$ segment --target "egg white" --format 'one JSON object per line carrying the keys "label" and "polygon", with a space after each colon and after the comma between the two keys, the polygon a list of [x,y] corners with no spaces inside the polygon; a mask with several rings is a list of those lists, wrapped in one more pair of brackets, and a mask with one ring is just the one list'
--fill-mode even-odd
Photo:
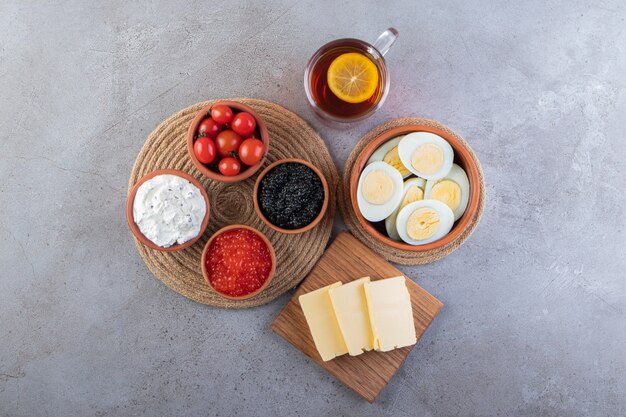
{"label": "egg white", "polygon": [[411,178],[404,182],[402,197],[399,204],[389,217],[385,218],[385,226],[388,236],[392,239],[398,241],[402,240],[397,230],[396,223],[397,216],[400,210],[400,206],[410,188],[417,187],[421,189],[425,192],[426,181],[421,178]]}
{"label": "egg white", "polygon": [[[360,176],[357,188],[357,203],[360,211],[364,218],[372,222],[378,222],[388,217],[401,202],[402,197],[403,181],[402,176],[399,171],[394,168],[390,165],[382,161],[375,161],[365,167]],[[381,170],[390,176],[394,187],[391,199],[385,203],[378,205],[369,203],[362,194],[362,187],[365,176],[372,171]]]}
{"label": "egg white", "polygon": [[433,187],[439,182],[445,180],[450,180],[458,184],[461,190],[461,200],[459,206],[453,211],[454,217],[454,221],[458,220],[464,213],[467,207],[469,198],[469,182],[466,172],[458,165],[454,163],[450,171],[445,177],[435,180],[431,180],[427,181],[425,191],[425,199],[429,199]]}
{"label": "egg white", "polygon": [[[404,137],[403,135],[394,138],[384,143],[375,150],[367,161],[367,165],[373,162],[379,161],[383,161],[386,154],[399,144],[400,140]],[[410,172],[403,176],[404,179],[410,176],[412,172]]]}
{"label": "egg white", "polygon": [[[443,138],[435,134],[428,132],[415,132],[406,135],[399,141],[398,148],[400,158],[405,167],[414,174],[427,180],[441,178],[448,174],[452,166],[454,158],[454,153],[450,144]],[[412,156],[416,148],[427,144],[433,144],[438,146],[442,149],[444,156],[443,164],[440,170],[434,173],[424,173],[416,170],[411,163]]]}
{"label": "egg white", "polygon": [[367,164],[378,161],[382,161],[384,157],[393,147],[397,146],[400,141],[404,136],[399,136],[385,142],[376,149],[372,154],[368,160]]}
{"label": "egg white", "polygon": [[[437,200],[425,199],[410,204],[404,207],[398,214],[396,221],[396,227],[401,239],[405,242],[412,245],[422,245],[436,241],[442,238],[450,232],[454,223],[454,216],[452,210],[444,203]],[[439,217],[439,227],[433,235],[423,240],[415,240],[409,237],[407,229],[407,224],[409,216],[416,210],[425,207],[431,208],[436,211]]]}
{"label": "egg white", "polygon": [[[400,143],[400,141],[405,135],[401,135],[389,140],[378,147],[370,157],[367,161],[367,165],[371,164],[372,162],[381,161],[385,158],[385,155]],[[409,172],[401,177],[406,178],[411,177],[411,172]]]}

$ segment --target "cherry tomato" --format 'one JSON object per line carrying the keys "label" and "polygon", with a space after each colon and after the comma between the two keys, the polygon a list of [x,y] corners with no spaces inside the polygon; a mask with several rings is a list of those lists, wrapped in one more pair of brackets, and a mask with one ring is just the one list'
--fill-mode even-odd
{"label": "cherry tomato", "polygon": [[233,112],[231,108],[225,105],[217,105],[211,108],[211,117],[218,123],[222,124],[231,122],[233,118]]}
{"label": "cherry tomato", "polygon": [[204,164],[208,164],[212,163],[215,159],[216,155],[216,146],[214,142],[210,138],[206,137],[200,137],[195,141],[194,146],[194,152],[199,161]]}
{"label": "cherry tomato", "polygon": [[243,141],[240,147],[238,152],[240,160],[246,165],[251,166],[255,164],[260,161],[263,156],[264,150],[264,146],[262,140],[250,138]]}
{"label": "cherry tomato", "polygon": [[252,115],[246,112],[240,112],[234,116],[231,125],[233,130],[240,135],[246,137],[252,134],[256,127],[256,121]]}
{"label": "cherry tomato", "polygon": [[220,161],[218,166],[220,173],[226,176],[235,176],[240,172],[241,166],[240,162],[236,158],[232,157],[225,157]]}
{"label": "cherry tomato", "polygon": [[222,129],[221,125],[211,118],[206,118],[199,124],[198,131],[198,136],[203,134],[209,137],[214,139],[217,135]]}
{"label": "cherry tomato", "polygon": [[225,157],[230,156],[230,152],[237,151],[242,143],[242,138],[238,134],[231,130],[224,130],[217,135],[216,140],[217,152],[220,156]]}

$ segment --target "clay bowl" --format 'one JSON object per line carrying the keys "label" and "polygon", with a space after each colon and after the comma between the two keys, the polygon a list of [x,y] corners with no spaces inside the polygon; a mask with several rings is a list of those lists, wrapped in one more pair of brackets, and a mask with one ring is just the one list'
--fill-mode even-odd
{"label": "clay bowl", "polygon": [[[276,257],[273,246],[264,234],[255,228],[241,224],[234,224],[222,228],[215,232],[207,242],[203,250],[200,260],[201,268],[204,279],[214,292],[225,298],[235,300],[243,300],[251,298],[257,295],[266,289],[271,282],[274,276],[276,268]],[[272,265],[268,278],[262,286],[252,293],[237,297],[230,296],[217,291],[212,285],[209,279],[205,263],[205,257],[212,242],[216,237],[224,232],[235,229],[239,229],[241,228],[249,230],[261,237],[269,249]]]}
{"label": "clay bowl", "polygon": [[[190,124],[187,133],[187,148],[188,154],[196,168],[204,175],[213,180],[228,183],[238,182],[246,179],[252,176],[260,169],[264,162],[269,150],[269,135],[267,127],[264,121],[256,111],[247,105],[233,101],[224,100],[206,106],[199,111]],[[260,139],[263,143],[265,149],[264,154],[260,161],[254,165],[247,167],[242,163],[242,170],[238,175],[232,176],[225,176],[220,173],[211,170],[197,159],[193,150],[194,140],[198,127],[202,120],[209,116],[212,107],[219,104],[229,106],[233,111],[234,114],[244,111],[249,113],[253,116],[257,123],[257,129],[260,134]]]}
{"label": "clay bowl", "polygon": [[[128,194],[126,206],[126,218],[130,229],[134,236],[144,245],[150,248],[158,251],[171,252],[181,250],[189,247],[199,240],[205,231],[208,223],[210,212],[210,206],[208,196],[205,190],[198,180],[185,172],[174,169],[160,169],[151,172],[140,178]],[[200,228],[198,235],[192,239],[182,244],[175,244],[167,248],[158,246],[144,236],[137,225],[134,221],[133,212],[133,205],[135,196],[139,187],[148,180],[153,178],[158,175],[164,175],[166,174],[175,175],[186,179],[199,189],[205,201],[207,209]]]}
{"label": "clay bowl", "polygon": [[[322,219],[328,207],[329,197],[329,190],[327,182],[321,171],[316,167],[307,161],[295,158],[289,158],[285,159],[279,160],[267,166],[259,175],[256,180],[253,191],[253,202],[255,210],[260,219],[269,227],[281,233],[288,234],[296,234],[308,231],[315,227]],[[265,217],[260,208],[258,197],[258,191],[261,181],[265,175],[275,167],[285,163],[298,163],[306,166],[313,170],[321,180],[324,192],[324,200],[320,212],[312,222],[302,228],[296,229],[284,229],[273,224]]]}
{"label": "clay bowl", "polygon": [[[359,222],[369,234],[382,243],[397,249],[415,252],[425,252],[445,246],[456,239],[468,228],[479,207],[480,186],[478,169],[472,158],[468,147],[453,136],[442,130],[433,127],[421,125],[407,125],[388,130],[369,143],[356,160],[350,179],[350,196],[352,207]],[[363,217],[358,207],[357,198],[357,190],[359,177],[372,153],[385,142],[395,137],[418,131],[434,133],[447,140],[454,150],[455,156],[454,162],[464,169],[468,177],[469,183],[469,201],[465,212],[461,218],[457,220],[448,234],[437,241],[422,245],[416,246],[390,239],[385,233],[380,231],[370,222]]]}

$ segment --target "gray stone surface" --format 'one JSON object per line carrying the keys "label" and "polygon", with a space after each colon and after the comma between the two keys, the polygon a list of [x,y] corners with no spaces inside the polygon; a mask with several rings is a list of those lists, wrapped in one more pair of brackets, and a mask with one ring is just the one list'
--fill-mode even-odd
{"label": "gray stone surface", "polygon": [[[620,416],[626,415],[626,196],[626,21],[626,7],[622,1],[438,2],[276,1],[269,4],[239,2],[107,2],[4,0],[0,6],[0,416],[276,416],[280,415],[471,416]],[[219,310],[196,304],[171,291],[149,274],[135,248],[122,213],[131,165],[147,134],[164,118],[183,107],[207,98],[249,96],[272,100],[300,114],[322,134],[340,168],[361,134],[395,116],[414,115],[438,119],[464,135],[482,160],[488,187],[487,209],[478,230],[460,250],[433,265],[400,268],[444,302],[445,308],[374,406],[363,401],[270,331],[270,324],[290,295],[262,307],[243,311]],[[308,56],[327,40],[348,36],[371,40],[392,24],[401,34],[388,56],[393,85],[385,107],[371,119],[348,126],[327,125],[316,119],[306,105],[301,77]]]}

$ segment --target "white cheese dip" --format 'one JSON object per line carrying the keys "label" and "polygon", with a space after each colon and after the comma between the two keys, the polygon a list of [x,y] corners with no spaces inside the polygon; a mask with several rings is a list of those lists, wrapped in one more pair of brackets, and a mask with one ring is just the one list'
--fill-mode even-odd
{"label": "white cheese dip", "polygon": [[161,247],[169,247],[176,243],[181,244],[190,240],[199,234],[201,225],[207,209],[205,201],[202,194],[198,188],[185,178],[169,175],[159,175],[143,183],[138,189],[133,202],[133,218],[143,235],[155,244]]}

